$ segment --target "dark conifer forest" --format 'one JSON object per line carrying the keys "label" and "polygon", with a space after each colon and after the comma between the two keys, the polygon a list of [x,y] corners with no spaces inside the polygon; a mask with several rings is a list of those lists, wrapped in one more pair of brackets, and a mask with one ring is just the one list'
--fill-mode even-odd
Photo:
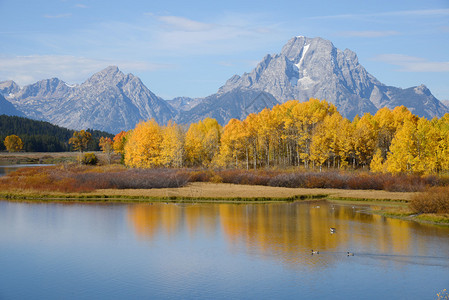
{"label": "dark conifer forest", "polygon": [[[68,142],[71,137],[73,136],[74,130],[72,130],[54,125],[48,122],[32,120],[27,118],[12,116],[0,115],[0,150],[6,150],[3,142],[7,135],[8,136],[14,134],[20,137],[24,144],[23,150],[27,152],[57,152],[72,151],[71,147]],[[92,134],[92,139],[88,147],[88,151],[95,151],[99,150],[98,141],[101,136],[113,138],[113,135],[102,131],[88,129],[86,130]]]}

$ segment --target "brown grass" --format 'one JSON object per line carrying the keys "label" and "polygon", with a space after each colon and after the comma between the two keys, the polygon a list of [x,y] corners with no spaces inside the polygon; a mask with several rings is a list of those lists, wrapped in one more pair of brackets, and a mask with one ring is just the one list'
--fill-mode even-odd
{"label": "brown grass", "polygon": [[[378,175],[365,172],[309,172],[293,170],[209,170],[187,169],[129,169],[120,165],[92,166],[82,166],[78,164],[64,164],[60,166],[28,168],[23,168],[0,179],[0,188],[5,191],[20,190],[50,191],[75,193],[82,192],[90,192],[100,189],[145,189],[176,188],[184,186],[189,182],[201,182],[224,183],[240,185],[251,185],[300,189],[330,189],[351,190],[350,194],[355,195],[355,190],[376,190],[390,192],[411,192],[422,191],[427,187],[439,184],[438,178],[434,177]],[[366,198],[362,196],[356,198]]]}
{"label": "brown grass", "polygon": [[8,191],[21,190],[48,191],[68,192],[72,193],[89,192],[99,189],[149,189],[154,188],[177,187],[185,185],[188,181],[188,174],[171,169],[127,169],[121,166],[94,167],[74,165],[68,165],[45,167],[23,168],[11,173],[7,176],[0,179],[0,190]]}
{"label": "brown grass", "polygon": [[[12,153],[4,152],[0,152],[0,164],[25,164],[42,163],[47,164],[70,163],[75,163],[78,161],[80,154],[79,152],[16,152]],[[105,165],[108,164],[108,159],[106,154],[100,151],[94,151],[95,155],[99,158],[101,164]],[[116,154],[112,154],[111,158],[113,163],[120,163],[120,155]]]}
{"label": "brown grass", "polygon": [[418,194],[413,196],[410,203],[410,209],[416,213],[423,213],[430,214],[434,213],[443,214],[449,214],[449,187],[434,187],[423,193]]}
{"label": "brown grass", "polygon": [[338,171],[318,172],[299,170],[242,170],[233,169],[229,170],[184,170],[190,175],[189,182],[213,182],[218,183],[220,182],[227,183],[253,185],[260,185],[278,187],[301,188],[326,188],[337,189],[366,190],[370,189],[377,190],[384,190],[394,192],[413,192],[424,191],[427,187],[443,184],[448,181],[435,176],[402,175],[380,174],[375,174],[367,172],[348,172]]}
{"label": "brown grass", "polygon": [[198,182],[194,183],[190,183],[185,186],[178,188],[147,189],[139,190],[135,189],[121,190],[112,189],[98,190],[91,194],[96,195],[138,197],[142,196],[147,197],[174,197],[181,198],[186,197],[193,198],[226,198],[230,199],[245,198],[286,198],[298,196],[308,196],[325,195],[331,198],[338,199],[361,199],[384,200],[408,201],[414,193],[392,192],[373,190],[360,190],[322,189],[294,188],[273,187],[269,186],[240,185],[225,183],[211,183]]}

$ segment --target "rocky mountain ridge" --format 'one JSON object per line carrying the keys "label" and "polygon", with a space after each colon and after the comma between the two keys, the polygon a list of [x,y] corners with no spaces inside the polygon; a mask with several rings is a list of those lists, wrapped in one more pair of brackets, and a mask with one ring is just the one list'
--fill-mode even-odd
{"label": "rocky mountain ridge", "polygon": [[423,85],[406,89],[402,89],[382,84],[373,76],[367,72],[359,62],[356,54],[349,49],[341,50],[336,48],[330,41],[319,38],[310,38],[300,36],[290,39],[279,54],[266,56],[251,73],[246,73],[241,76],[235,75],[228,80],[224,86],[219,89],[218,93],[228,92],[235,89],[247,89],[264,91],[273,95],[278,101],[283,102],[292,99],[305,100],[311,98],[325,99],[335,104],[342,115],[348,118],[353,118],[356,114],[373,113],[385,106],[391,108],[402,105],[406,106],[414,113],[429,118],[436,116],[441,116],[448,112],[447,108],[431,94],[429,90]]}
{"label": "rocky mountain ridge", "polygon": [[138,121],[153,118],[160,123],[165,123],[176,116],[176,111],[163,99],[155,95],[143,84],[139,78],[131,74],[125,75],[116,66],[111,66],[95,74],[83,83],[79,85],[70,86],[56,78],[40,81],[34,84],[24,87],[14,94],[9,93],[7,98],[16,108],[30,118],[47,121],[68,128],[75,129],[90,128],[99,129],[114,133],[133,128]]}
{"label": "rocky mountain ridge", "polygon": [[291,99],[306,101],[310,98],[325,99],[335,104],[342,115],[352,119],[356,114],[373,113],[385,106],[391,108],[402,105],[406,106],[415,114],[429,118],[436,116],[440,117],[449,112],[448,108],[435,98],[424,85],[405,89],[384,85],[366,71],[358,61],[357,55],[350,50],[338,50],[331,42],[320,38],[310,38],[299,36],[288,41],[279,54],[267,55],[251,72],[233,76],[214,94],[204,98],[179,97],[168,101],[157,96],[148,89],[139,78],[131,74],[124,75],[116,66],[111,66],[93,75],[80,85],[70,85],[56,78],[43,80],[21,88],[13,81],[0,82],[0,110],[0,114],[20,114],[35,119],[47,121],[57,125],[73,129],[93,128],[114,133],[133,128],[138,121],[153,118],[162,125],[171,119],[182,124],[188,124],[209,117],[216,118],[221,124],[225,124],[232,118],[244,119],[249,113],[254,113]]}

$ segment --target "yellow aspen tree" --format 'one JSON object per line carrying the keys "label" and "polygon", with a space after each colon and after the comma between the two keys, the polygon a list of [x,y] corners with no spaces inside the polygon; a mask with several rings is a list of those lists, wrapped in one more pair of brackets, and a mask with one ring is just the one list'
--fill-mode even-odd
{"label": "yellow aspen tree", "polygon": [[416,142],[415,138],[416,128],[416,124],[414,124],[413,120],[406,120],[399,130],[398,129],[392,141],[390,148],[390,153],[388,154],[386,163],[387,171],[394,174],[397,173],[402,173],[411,172],[414,160],[416,156]]}
{"label": "yellow aspen tree", "polygon": [[416,173],[430,174],[438,171],[438,143],[440,139],[439,135],[436,129],[433,125],[433,122],[429,121],[425,118],[420,118],[417,123],[416,128],[415,138],[416,146],[416,156],[413,161],[412,170]]}
{"label": "yellow aspen tree", "polygon": [[236,119],[231,119],[225,127],[224,127],[222,136],[221,137],[221,141],[219,158],[217,162],[220,166],[226,166],[233,165],[237,168],[239,165],[239,161],[240,153],[244,147],[243,144],[241,131],[243,126],[241,121]]}
{"label": "yellow aspen tree", "polygon": [[324,120],[325,116],[330,115],[337,112],[336,108],[333,104],[329,103],[325,100],[320,100],[312,98],[309,101],[300,103],[292,108],[292,114],[295,116],[298,136],[297,138],[300,157],[307,169],[309,166],[310,154],[313,132],[316,126],[317,126]]}
{"label": "yellow aspen tree", "polygon": [[349,164],[348,160],[354,147],[352,142],[353,132],[354,128],[349,120],[343,117],[339,123],[337,137],[338,135],[338,154],[339,158],[338,163],[338,168],[345,168]]}
{"label": "yellow aspen tree", "polygon": [[7,151],[10,152],[17,152],[22,150],[23,148],[23,143],[21,139],[16,135],[10,135],[5,138],[4,143],[5,146]]}
{"label": "yellow aspen tree", "polygon": [[324,125],[322,124],[316,127],[312,139],[310,154],[310,158],[319,166],[320,170],[325,162],[329,159],[330,153],[330,140],[328,136]]}
{"label": "yellow aspen tree", "polygon": [[122,131],[121,132],[115,135],[113,139],[113,148],[114,152],[120,154],[124,154],[124,148],[126,141],[126,139],[130,132]]}
{"label": "yellow aspen tree", "polygon": [[200,127],[200,123],[191,123],[185,137],[185,149],[186,159],[190,165],[200,165],[202,156],[202,140],[203,136],[201,131],[199,127]]}
{"label": "yellow aspen tree", "polygon": [[373,156],[376,144],[376,136],[375,123],[371,114],[367,113],[362,116],[359,120],[355,120],[355,126],[353,138],[354,148],[356,158],[359,164],[361,164],[363,167],[369,164]]}
{"label": "yellow aspen tree", "polygon": [[154,119],[149,120],[151,121],[139,122],[129,136],[124,148],[125,154],[125,165],[132,167],[147,168],[158,167],[162,165],[161,151],[162,135],[162,131],[160,127]]}
{"label": "yellow aspen tree", "polygon": [[192,166],[200,166],[198,165],[208,166],[211,162],[213,158],[219,150],[221,133],[221,127],[215,119],[207,118],[197,123],[192,123],[187,132],[185,138],[185,145],[186,159]]}
{"label": "yellow aspen tree", "polygon": [[283,129],[281,137],[284,143],[285,149],[285,155],[286,165],[299,165],[299,156],[297,143],[298,131],[296,125],[297,120],[295,114],[294,115],[295,108],[300,102],[293,100],[291,100],[286,102],[282,105],[284,109],[282,117],[283,125]]}
{"label": "yellow aspen tree", "polygon": [[244,121],[244,126],[246,141],[248,149],[247,166],[249,169],[249,160],[252,160],[252,165],[255,170],[257,168],[258,160],[258,152],[259,144],[258,146],[257,122],[257,118],[258,118],[256,114],[249,114]]}
{"label": "yellow aspen tree", "polygon": [[344,149],[346,141],[342,131],[348,128],[341,128],[348,124],[343,121],[342,116],[337,112],[330,115],[326,115],[323,120],[315,129],[312,139],[311,151],[311,155],[320,167],[326,162],[328,168],[332,165],[334,168],[340,165],[341,154],[345,155],[345,151],[350,151]]}
{"label": "yellow aspen tree", "polygon": [[442,118],[433,121],[433,125],[439,137],[436,147],[437,159],[438,170],[444,172],[449,171],[449,114],[445,114]]}
{"label": "yellow aspen tree", "polygon": [[383,163],[384,161],[382,154],[382,152],[380,148],[378,148],[375,153],[372,160],[371,159],[370,168],[371,172],[380,173],[386,172],[385,171],[385,167]]}
{"label": "yellow aspen tree", "polygon": [[397,122],[395,122],[395,116],[392,110],[386,107],[384,107],[377,111],[373,118],[376,124],[377,132],[376,148],[380,150],[382,158],[385,159],[389,150],[392,140],[397,129]]}
{"label": "yellow aspen tree", "polygon": [[207,118],[203,120],[203,128],[202,128],[204,136],[203,143],[204,155],[203,159],[203,163],[206,167],[211,163],[215,156],[218,154],[220,146],[220,141],[222,132],[222,128],[218,123],[216,119],[211,118]]}
{"label": "yellow aspen tree", "polygon": [[184,137],[181,129],[174,121],[169,121],[167,125],[162,128],[162,132],[161,157],[161,163],[166,167],[173,167],[178,168],[182,167],[184,158]]}
{"label": "yellow aspen tree", "polygon": [[88,144],[92,138],[92,136],[90,132],[83,130],[79,131],[75,131],[73,134],[72,138],[69,139],[69,144],[72,144],[74,150],[82,152],[87,149],[88,145]]}
{"label": "yellow aspen tree", "polygon": [[266,108],[260,112],[257,116],[257,132],[259,149],[258,149],[261,159],[268,168],[272,159],[272,145],[273,147],[272,139],[271,128],[270,124],[272,123],[271,118],[272,118],[271,111]]}

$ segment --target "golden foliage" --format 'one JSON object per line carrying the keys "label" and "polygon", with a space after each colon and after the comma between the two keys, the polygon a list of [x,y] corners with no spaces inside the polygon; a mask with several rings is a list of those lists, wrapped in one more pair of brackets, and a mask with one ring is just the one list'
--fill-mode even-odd
{"label": "golden foliage", "polygon": [[74,150],[82,152],[87,149],[88,144],[92,137],[91,133],[84,130],[80,130],[82,131],[76,131],[73,133],[73,137],[69,139],[69,144],[72,144]]}
{"label": "golden foliage", "polygon": [[219,149],[222,128],[215,119],[207,118],[197,123],[192,123],[187,132],[185,138],[185,149],[186,159],[189,164],[193,166],[209,166]]}
{"label": "golden foliage", "polygon": [[125,154],[125,162],[126,166],[145,168],[157,167],[162,165],[161,151],[162,131],[160,127],[154,119],[144,122],[139,122],[128,138],[124,148]]}
{"label": "golden foliage", "polygon": [[174,167],[179,168],[183,166],[184,156],[184,135],[181,128],[174,122],[170,121],[162,130],[163,137],[161,147],[161,156],[162,164],[166,167]]}
{"label": "golden foliage", "polygon": [[5,138],[4,143],[5,146],[7,151],[10,152],[17,152],[22,150],[23,148],[23,143],[21,139],[16,135],[10,135]]}
{"label": "golden foliage", "polygon": [[128,133],[130,132],[122,131],[116,135],[115,136],[113,139],[113,149],[116,153],[123,154],[124,154],[124,149],[127,137],[130,134]]}
{"label": "golden foliage", "polygon": [[257,114],[250,114],[243,121],[232,118],[223,129],[215,119],[208,118],[190,125],[186,133],[174,122],[161,127],[153,120],[139,123],[134,130],[127,133],[122,132],[115,137],[113,146],[116,152],[125,152],[125,162],[128,166],[139,167],[169,167],[196,166],[208,167],[212,166],[242,168],[281,167],[327,168],[369,168],[374,172],[407,173],[430,174],[449,171],[449,113],[441,118],[430,121],[416,116],[403,106],[394,109],[382,108],[373,116],[368,113],[360,117],[356,116],[352,122],[340,115],[334,105],[324,100],[312,99],[306,102],[291,100],[270,109],[266,108]]}

